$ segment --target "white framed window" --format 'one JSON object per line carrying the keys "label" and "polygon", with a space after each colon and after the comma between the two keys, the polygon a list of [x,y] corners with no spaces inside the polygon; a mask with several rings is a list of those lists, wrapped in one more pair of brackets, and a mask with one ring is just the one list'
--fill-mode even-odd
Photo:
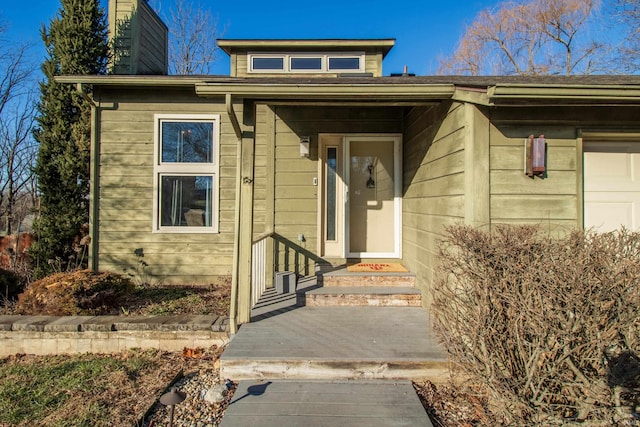
{"label": "white framed window", "polygon": [[184,114],[154,114],[154,182],[153,231],[167,233],[218,233],[219,181],[219,151],[220,115]]}
{"label": "white framed window", "polygon": [[289,55],[289,68],[290,72],[323,72],[324,70],[323,62],[324,58],[322,56],[316,55],[303,56],[299,55]]}
{"label": "white framed window", "polygon": [[364,59],[359,56],[328,56],[328,69],[330,72],[337,71],[355,71],[353,70],[361,71],[363,62]]}
{"label": "white framed window", "polygon": [[283,72],[285,69],[285,58],[282,56],[269,55],[263,56],[256,56],[251,57],[250,67],[252,72]]}
{"label": "white framed window", "polygon": [[364,72],[365,55],[361,52],[357,53],[344,53],[340,52],[338,53],[253,53],[248,54],[248,73],[327,73],[350,72]]}

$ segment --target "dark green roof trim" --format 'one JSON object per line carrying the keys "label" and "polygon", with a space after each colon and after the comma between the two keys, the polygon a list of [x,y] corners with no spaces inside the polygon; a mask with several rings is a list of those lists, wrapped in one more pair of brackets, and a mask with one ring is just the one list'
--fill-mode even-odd
{"label": "dark green roof trim", "polygon": [[[586,104],[597,103],[640,104],[640,76],[635,75],[605,76],[535,76],[531,77],[511,76],[431,76],[409,77],[293,77],[235,78],[223,76],[134,76],[111,75],[107,76],[60,76],[55,79],[62,83],[79,83],[105,87],[174,87],[193,88],[199,96],[215,96],[229,94],[241,98],[296,100],[300,99],[323,100],[356,100],[375,101],[378,96],[381,101],[455,99],[487,105],[547,104],[551,103]],[[464,96],[465,92],[474,96]]]}
{"label": "dark green roof trim", "polygon": [[384,58],[395,44],[395,38],[389,38],[387,39],[217,39],[218,46],[226,53],[230,55],[236,50],[249,51],[270,51],[287,52],[304,50],[309,51],[333,51],[356,50],[363,49],[380,51]]}
{"label": "dark green roof trim", "polygon": [[488,97],[495,103],[518,103],[528,99],[547,100],[561,100],[577,102],[584,101],[601,101],[638,102],[640,99],[640,85],[626,85],[622,84],[600,85],[560,85],[556,84],[538,85],[530,84],[526,85],[504,84],[498,84],[489,88],[487,92]]}

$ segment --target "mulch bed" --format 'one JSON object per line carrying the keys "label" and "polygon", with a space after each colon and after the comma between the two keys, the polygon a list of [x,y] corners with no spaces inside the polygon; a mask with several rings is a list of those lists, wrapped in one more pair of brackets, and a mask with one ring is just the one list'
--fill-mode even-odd
{"label": "mulch bed", "polygon": [[448,384],[435,384],[430,381],[426,380],[419,382],[414,382],[414,387],[420,399],[435,427],[470,427],[478,425],[491,425],[491,418],[488,409],[488,399],[479,386],[469,386],[459,387]]}

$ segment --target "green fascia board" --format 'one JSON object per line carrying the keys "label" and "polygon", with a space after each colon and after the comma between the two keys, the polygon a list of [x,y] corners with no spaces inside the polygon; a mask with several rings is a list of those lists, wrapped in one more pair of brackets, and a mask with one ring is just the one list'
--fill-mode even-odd
{"label": "green fascia board", "polygon": [[168,87],[192,87],[196,84],[205,81],[202,77],[187,76],[145,75],[67,75],[63,76],[55,76],[55,82],[73,84],[77,83],[104,86],[120,86],[143,87],[153,86]]}
{"label": "green fascia board", "polygon": [[630,84],[596,84],[592,85],[550,84],[503,84],[499,83],[483,88],[470,89],[458,86],[454,83],[381,83],[369,82],[362,84],[340,80],[335,83],[293,82],[289,83],[279,80],[272,83],[263,81],[257,82],[244,81],[240,82],[227,81],[211,82],[212,78],[217,78],[222,76],[159,76],[117,75],[97,76],[56,76],[56,82],[73,84],[87,84],[100,86],[155,87],[192,87],[198,95],[207,97],[232,95],[239,98],[332,100],[403,101],[453,99],[485,105],[516,104],[529,105],[536,102],[577,104],[604,103],[608,102],[629,104],[640,103],[640,85]]}
{"label": "green fascia board", "polygon": [[640,102],[640,85],[528,85],[506,84],[497,84],[487,89],[487,94],[493,103],[499,103],[504,102],[515,103],[522,100],[551,100],[581,102],[605,101],[632,102]]}
{"label": "green fascia board", "polygon": [[202,77],[184,76],[128,76],[59,76],[55,78],[59,83],[79,84],[87,84],[108,87],[126,86],[131,87],[194,87],[197,95],[205,97],[223,97],[229,94],[237,98],[284,99],[289,100],[303,98],[313,100],[414,101],[448,99],[455,93],[455,84],[382,84],[325,83],[321,84],[307,83],[258,83],[244,82],[240,83],[226,82],[213,83]]}
{"label": "green fascia board", "polygon": [[196,93],[200,96],[218,96],[229,93],[242,98],[279,99],[296,99],[300,98],[322,100],[330,99],[359,100],[381,101],[388,100],[424,100],[447,99],[451,98],[456,90],[454,84],[432,85],[424,85],[354,84],[288,84],[284,83],[276,84],[260,84],[200,83],[195,86]]}

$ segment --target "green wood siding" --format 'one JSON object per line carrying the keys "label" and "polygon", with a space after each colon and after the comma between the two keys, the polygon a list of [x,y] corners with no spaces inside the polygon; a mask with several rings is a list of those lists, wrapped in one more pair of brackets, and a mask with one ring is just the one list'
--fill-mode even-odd
{"label": "green wood siding", "polygon": [[[577,226],[579,205],[577,182],[579,178],[576,168],[576,143],[577,128],[573,126],[546,125],[503,123],[493,122],[490,131],[490,141],[491,147],[490,164],[491,212],[491,225],[520,223],[541,224],[547,231],[563,233]],[[545,179],[538,178],[532,179],[524,174],[524,140],[531,134],[537,135],[544,134],[547,140],[548,173]],[[538,114],[522,119],[529,121]]]}
{"label": "green wood siding", "polygon": [[[525,107],[507,108],[491,111],[490,151],[491,225],[521,223],[538,224],[551,233],[563,234],[572,229],[582,226],[582,148],[580,136],[580,130],[600,130],[613,133],[638,130],[638,108],[621,107],[575,106],[571,107]],[[545,179],[527,177],[523,172],[524,164],[523,148],[524,140],[531,134],[537,136],[544,133],[547,141],[547,159],[548,173]]]}
{"label": "green wood siding", "polygon": [[[429,304],[428,290],[437,261],[437,242],[444,227],[456,223],[465,223],[480,227],[490,227],[499,224],[538,224],[550,233],[561,234],[582,225],[582,153],[580,131],[584,129],[620,132],[637,130],[637,109],[621,107],[525,107],[493,108],[479,107],[469,104],[444,103],[432,108],[413,108],[405,117],[404,147],[403,253],[404,262],[418,277],[418,284],[426,293],[425,303]],[[527,177],[524,173],[523,143],[527,136],[545,134],[548,146],[548,173],[545,179]]]}
{"label": "green wood siding", "polygon": [[466,124],[467,116],[464,105],[460,104],[444,103],[431,108],[423,107],[413,109],[406,115],[403,151],[404,168],[403,231],[403,256],[405,265],[418,276],[417,285],[423,290],[425,304],[430,303],[428,289],[432,281],[437,255],[437,242],[445,226],[465,221],[465,147],[469,138]]}
{"label": "green wood siding", "polygon": [[[248,51],[237,51],[232,54],[230,64],[231,64],[230,77],[284,77],[288,76],[297,77],[336,77],[339,73],[250,73],[248,71]],[[374,77],[378,77],[382,76],[382,54],[371,51],[365,51],[365,68],[364,72],[371,73]],[[280,53],[278,52],[269,52],[272,53]],[[298,51],[290,51],[294,53]],[[324,52],[316,52],[319,53],[326,53]]]}
{"label": "green wood siding", "polygon": [[[314,178],[318,178],[318,135],[322,133],[341,134],[368,133],[402,133],[403,108],[302,107],[274,106],[275,118],[274,128],[275,134],[275,176],[273,193],[275,200],[275,232],[293,244],[301,246],[308,251],[317,255],[318,247],[318,223],[319,219],[318,204],[318,192],[321,188],[321,182],[317,187],[313,183]],[[311,136],[311,153],[309,158],[300,158],[299,141],[301,136]],[[282,253],[279,261],[282,266],[288,261],[290,266],[295,265],[294,252],[290,250],[287,261]],[[306,241],[302,243],[298,241],[298,234],[304,234]],[[314,266],[312,262],[309,267],[312,275]]]}
{"label": "green wood siding", "polygon": [[152,10],[148,4],[145,3],[141,4],[139,18],[140,22],[139,39],[138,61],[137,74],[158,73],[167,72],[168,68],[168,32],[166,27]]}
{"label": "green wood siding", "polygon": [[[136,262],[134,250],[141,247],[144,251],[145,271],[154,282],[173,284],[205,284],[215,282],[220,275],[231,275],[234,233],[237,138],[227,115],[223,100],[215,101],[194,98],[189,91],[172,90],[156,91],[103,89],[95,95],[105,108],[99,110],[101,125],[99,136],[100,159],[99,172],[99,227],[98,268],[102,271],[135,272]],[[154,117],[155,113],[196,114],[220,114],[220,142],[219,234],[162,233],[152,233],[153,213],[153,189]],[[238,114],[242,115],[242,105],[234,105]],[[256,203],[258,210],[264,210],[264,203]],[[117,101],[114,108],[109,107],[111,101]]]}

